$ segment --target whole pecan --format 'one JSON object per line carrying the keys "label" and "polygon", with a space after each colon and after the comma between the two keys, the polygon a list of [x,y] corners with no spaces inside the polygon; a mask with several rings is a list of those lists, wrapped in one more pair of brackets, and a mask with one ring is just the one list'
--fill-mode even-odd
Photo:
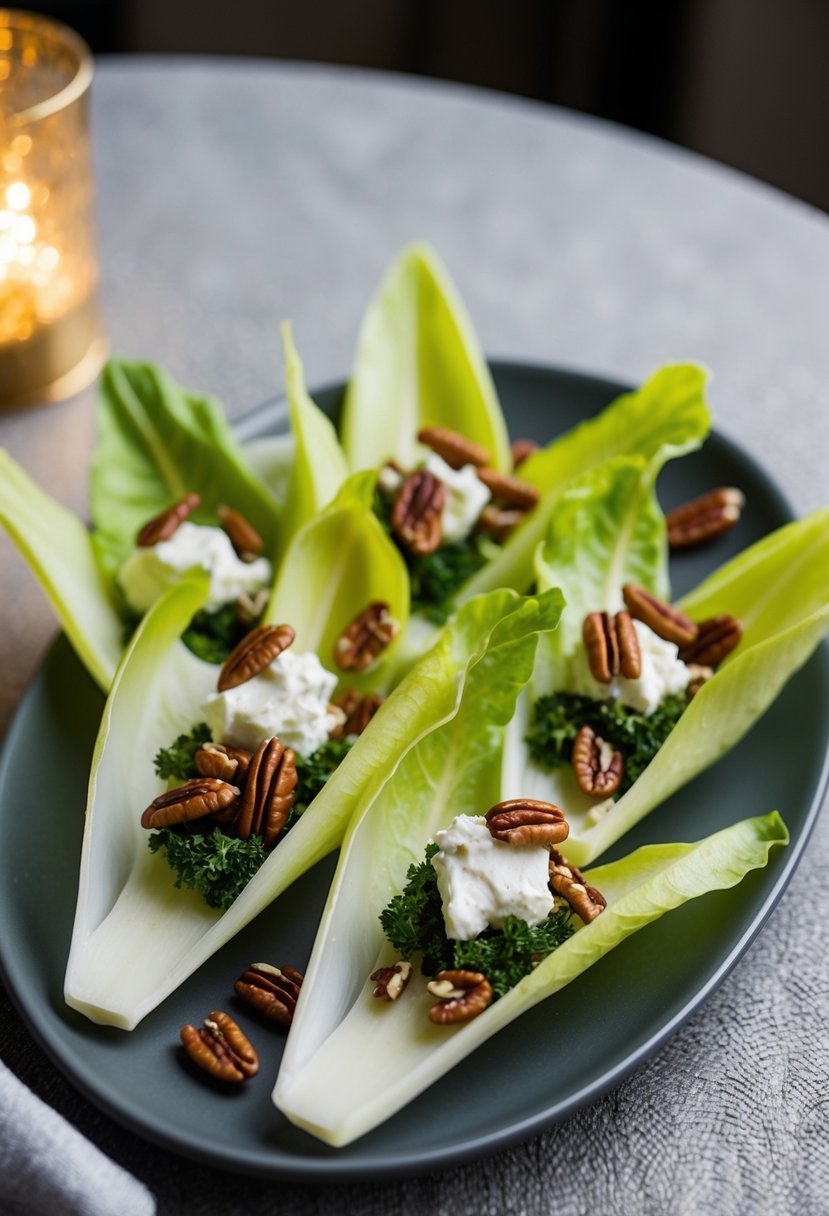
{"label": "whole pecan", "polygon": [[595,918],[608,906],[605,897],[594,887],[587,884],[584,876],[578,868],[568,863],[562,854],[552,848],[549,865],[549,883],[552,891],[566,900],[575,913],[587,924]]}
{"label": "whole pecan", "polygon": [[714,668],[729,654],[735,649],[741,639],[743,630],[741,622],[729,614],[720,614],[699,623],[697,636],[693,642],[680,647],[679,656],[685,663]]}
{"label": "whole pecan", "polygon": [[265,1017],[284,1026],[289,1026],[292,1022],[303,978],[301,973],[290,967],[276,967],[266,963],[253,963],[235,983],[234,990],[239,997]]}
{"label": "whole pecan", "polygon": [[637,637],[629,613],[623,611],[612,616],[606,612],[591,612],[584,618],[582,634],[591,674],[598,682],[607,683],[615,676],[621,674],[628,679],[638,679],[641,673],[641,655]]}
{"label": "whole pecan", "polygon": [[681,647],[692,642],[697,635],[698,627],[692,620],[679,610],[659,599],[640,586],[628,583],[623,586],[622,590],[624,601],[632,617],[641,621],[660,637]]}
{"label": "whole pecan", "polygon": [[485,1010],[492,1000],[492,989],[490,983],[482,973],[458,969],[460,970],[440,970],[427,986],[428,992],[438,999],[438,1003],[430,1008],[428,1016],[432,1022],[439,1024],[448,1024],[471,1020]]}
{"label": "whole pecan", "polygon": [[501,542],[507,538],[519,523],[523,521],[527,514],[525,510],[513,507],[502,507],[490,502],[483,509],[478,517],[476,525],[478,529],[485,532],[497,541]]}
{"label": "whole pecan", "polygon": [[550,845],[558,843],[565,839],[569,833],[569,827],[563,811],[552,803],[526,798],[516,798],[495,804],[485,815],[487,826],[493,838],[511,845]]}
{"label": "whole pecan", "polygon": [[392,1002],[399,998],[407,984],[412,973],[412,963],[401,959],[393,965],[377,969],[371,974],[370,979],[376,982],[372,995],[376,998]]}
{"label": "whole pecan", "polygon": [[227,782],[241,781],[245,777],[252,753],[244,749],[210,742],[196,751],[194,759],[197,771],[204,776],[215,777]]}
{"label": "whole pecan", "polygon": [[192,1061],[215,1079],[232,1083],[240,1083],[258,1073],[259,1063],[256,1052],[235,1021],[226,1013],[214,1010],[205,1020],[201,1029],[187,1023],[180,1031],[181,1041],[187,1054]]}
{"label": "whole pecan", "polygon": [[339,739],[362,734],[384,701],[384,696],[375,693],[363,694],[353,689],[345,689],[334,698],[332,704],[343,712],[345,718],[330,733],[331,738]]}
{"label": "whole pecan", "polygon": [[451,467],[457,470],[466,465],[485,466],[491,461],[490,453],[484,448],[456,432],[441,426],[425,426],[419,431],[417,437],[419,441],[429,447]]}
{"label": "whole pecan", "polygon": [[248,839],[252,835],[262,835],[264,848],[269,851],[274,845],[287,819],[294,800],[298,777],[293,750],[285,747],[275,736],[261,742],[252,756],[247,773],[246,785],[235,823],[235,831],[240,839]]}
{"label": "whole pecan", "polygon": [[141,827],[148,829],[157,829],[206,817],[233,806],[239,800],[240,790],[236,786],[212,777],[199,777],[187,781],[184,785],[158,795],[141,815]]}
{"label": "whole pecan", "polygon": [[296,631],[288,624],[277,625],[265,624],[259,626],[244,637],[231,652],[220,671],[217,688],[221,693],[239,685],[256,676],[293,643]]}
{"label": "whole pecan", "polygon": [[477,476],[489,490],[493,500],[506,506],[528,511],[536,505],[540,497],[540,493],[537,488],[529,483],[490,468],[477,468]]}
{"label": "whole pecan", "polygon": [[244,516],[238,511],[221,503],[217,509],[217,514],[220,524],[229,538],[239,558],[251,560],[263,552],[264,543],[260,535]]}
{"label": "whole pecan", "polygon": [[391,615],[389,606],[386,602],[376,601],[371,603],[350,622],[336,641],[333,654],[334,662],[343,671],[364,672],[374,665],[399,632],[399,622]]}
{"label": "whole pecan", "polygon": [[580,789],[591,796],[609,797],[619,788],[624,770],[624,762],[621,752],[614,750],[599,737],[589,725],[583,725],[579,731],[574,742],[572,754],[572,763],[575,777]]}
{"label": "whole pecan", "polygon": [[675,550],[694,546],[712,539],[731,528],[739,519],[746,499],[741,491],[734,487],[721,487],[682,505],[669,512],[666,517],[667,534],[670,548]]}
{"label": "whole pecan", "polygon": [[200,496],[194,492],[190,492],[146,523],[137,534],[136,543],[139,547],[150,547],[162,541],[169,539],[176,531],[182,522],[200,505]]}
{"label": "whole pecan", "polygon": [[440,546],[442,538],[442,526],[441,515],[446,499],[445,484],[424,468],[408,474],[399,489],[392,509],[390,522],[392,531],[403,546],[415,555],[424,556],[433,552]]}
{"label": "whole pecan", "polygon": [[518,469],[530,455],[539,450],[539,445],[534,439],[528,438],[520,438],[513,441],[511,445],[511,452],[513,463],[513,470]]}

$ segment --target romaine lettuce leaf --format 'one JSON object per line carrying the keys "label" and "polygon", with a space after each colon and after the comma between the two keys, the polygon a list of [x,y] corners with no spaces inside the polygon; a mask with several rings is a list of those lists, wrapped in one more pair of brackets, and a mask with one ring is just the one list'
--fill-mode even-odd
{"label": "romaine lettuce leaf", "polygon": [[493,466],[508,472],[511,462],[507,432],[492,379],[472,326],[456,288],[434,250],[423,244],[406,248],[387,273],[363,320],[354,368],[344,404],[340,434],[351,470],[377,468],[393,457],[406,469],[415,463],[418,450],[416,435],[424,425],[437,424],[457,431],[490,451]]}

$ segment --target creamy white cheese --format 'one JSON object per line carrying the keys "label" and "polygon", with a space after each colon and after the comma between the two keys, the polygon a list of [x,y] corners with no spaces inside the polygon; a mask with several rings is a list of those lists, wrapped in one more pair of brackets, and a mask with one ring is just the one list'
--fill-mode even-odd
{"label": "creamy white cheese", "polygon": [[324,668],[314,652],[296,653],[287,649],[254,678],[224,692],[211,694],[201,707],[215,742],[254,750],[263,739],[276,735],[288,747],[307,757],[328,740],[330,731],[341,721],[341,713],[329,707],[329,700],[337,684],[337,677]]}
{"label": "creamy white cheese", "polygon": [[129,604],[135,611],[143,614],[188,570],[198,566],[210,574],[210,589],[206,607],[211,609],[233,601],[241,594],[253,595],[272,581],[271,563],[263,557],[245,563],[239,559],[227,534],[221,528],[198,525],[184,520],[169,539],[148,547],[138,547],[121,568],[118,579]]}
{"label": "creamy white cheese", "polygon": [[443,541],[450,542],[463,540],[469,535],[483,509],[490,500],[490,492],[477,475],[474,465],[469,464],[456,471],[436,453],[430,452],[423,466],[446,486],[446,498],[441,518]]}
{"label": "creamy white cheese", "polygon": [[531,925],[537,925],[546,919],[552,909],[554,900],[548,885],[549,850],[543,846],[509,844],[496,840],[491,836],[484,817],[461,815],[456,817],[447,829],[436,833],[435,840],[441,849],[432,859],[441,898],[447,938],[464,941],[473,939],[488,927],[501,928],[509,915],[519,917]]}
{"label": "creamy white cheese", "polygon": [[617,677],[607,684],[596,681],[590,672],[585,652],[581,649],[574,665],[574,679],[572,691],[599,700],[616,698],[623,704],[645,715],[653,713],[666,696],[685,691],[689,680],[688,667],[678,656],[678,646],[662,639],[642,622],[634,619],[633,624],[638,639],[641,656],[641,676],[635,680]]}

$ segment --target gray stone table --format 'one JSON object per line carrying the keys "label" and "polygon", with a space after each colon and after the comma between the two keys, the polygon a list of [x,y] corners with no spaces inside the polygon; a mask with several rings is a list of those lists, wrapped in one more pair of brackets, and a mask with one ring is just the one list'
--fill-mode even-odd
{"label": "gray stone table", "polygon": [[[235,418],[282,387],[278,323],[291,316],[312,384],[347,374],[361,313],[384,267],[401,246],[419,236],[435,244],[455,277],[489,354],[558,363],[636,381],[661,362],[691,357],[712,367],[715,422],[772,470],[799,512],[825,502],[829,437],[829,227],[825,217],[742,176],[626,130],[505,96],[369,73],[257,62],[119,59],[100,62],[93,95],[104,308],[114,350],[158,361],[185,385],[215,392]],[[434,1176],[404,1182],[325,1187],[265,1184],[207,1170],[151,1148],[87,1104],[42,1056],[7,1003],[0,1026],[0,1050],[7,1063],[42,1096],[157,1193],[160,1213],[502,1213],[829,1213],[829,1101],[827,1095],[829,996],[829,823],[823,818],[791,889],[757,943],[715,995],[656,1056],[597,1104],[508,1153]],[[82,511],[92,427],[92,392],[71,403],[0,418],[0,441],[60,498]],[[52,620],[25,568],[3,538],[0,542],[2,730],[53,633]],[[810,891],[808,916],[797,891]]]}

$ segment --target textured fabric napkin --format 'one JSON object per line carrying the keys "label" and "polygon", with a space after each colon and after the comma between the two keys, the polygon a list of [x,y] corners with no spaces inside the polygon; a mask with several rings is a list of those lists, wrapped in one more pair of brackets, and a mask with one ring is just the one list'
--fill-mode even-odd
{"label": "textured fabric napkin", "polygon": [[5,1216],[41,1216],[45,1213],[76,1216],[151,1216],[156,1212],[155,1198],[143,1185],[112,1161],[53,1110],[43,1103],[0,1062],[0,1212]]}

